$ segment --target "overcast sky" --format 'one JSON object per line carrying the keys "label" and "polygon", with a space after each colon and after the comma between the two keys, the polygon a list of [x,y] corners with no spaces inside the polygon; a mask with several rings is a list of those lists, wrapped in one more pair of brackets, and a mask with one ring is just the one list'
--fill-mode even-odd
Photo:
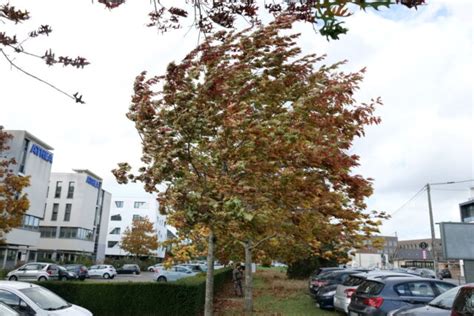
{"label": "overcast sky", "polygon": [[[413,11],[402,7],[380,12],[359,12],[345,20],[350,31],[338,41],[329,42],[314,33],[309,25],[298,25],[294,28],[303,34],[299,42],[306,53],[328,54],[328,62],[348,59],[346,70],[357,70],[367,66],[367,74],[357,98],[361,103],[379,95],[385,104],[376,111],[383,123],[368,129],[366,137],[357,140],[351,153],[361,155],[361,166],[356,172],[375,179],[375,193],[368,201],[369,209],[384,210],[390,213],[397,211],[382,227],[382,234],[398,235],[400,239],[428,238],[430,233],[426,192],[421,193],[404,207],[399,208],[427,183],[474,179],[473,107],[472,88],[473,8],[470,0],[426,0],[430,4]],[[134,79],[143,69],[152,74],[162,74],[169,61],[180,61],[197,42],[197,34],[187,29],[162,35],[154,29],[145,27],[150,6],[149,1],[130,1],[114,11],[106,10],[102,5],[82,0],[69,1],[53,0],[21,1],[10,0],[11,5],[30,10],[32,19],[15,30],[31,31],[41,24],[50,24],[54,32],[46,39],[29,40],[24,47],[40,54],[51,47],[59,55],[84,56],[92,63],[83,70],[44,66],[41,62],[26,56],[13,56],[18,65],[71,93],[81,91],[87,104],[77,104],[44,85],[10,68],[4,59],[0,59],[0,123],[7,129],[27,130],[54,148],[53,172],[69,172],[74,168],[88,169],[103,177],[105,189],[115,195],[138,196],[145,194],[139,185],[119,186],[110,172],[118,162],[125,161],[138,165],[141,150],[138,136],[131,122],[126,119]],[[469,198],[469,188],[474,182],[433,187],[432,196],[435,222],[459,220],[459,204]]]}

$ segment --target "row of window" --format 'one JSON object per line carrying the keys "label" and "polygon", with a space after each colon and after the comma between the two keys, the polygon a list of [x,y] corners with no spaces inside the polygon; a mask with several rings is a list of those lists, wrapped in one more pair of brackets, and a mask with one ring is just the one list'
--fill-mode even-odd
{"label": "row of window", "polygon": [[[66,222],[70,221],[72,208],[72,204],[68,203],[65,206],[64,216],[63,220]],[[57,221],[59,210],[59,204],[54,202],[52,210],[51,221]]]}
{"label": "row of window", "polygon": [[[74,239],[78,239],[83,240],[92,241],[93,237],[93,232],[94,231],[78,227],[59,227],[59,238]],[[41,238],[57,238],[58,227],[46,226],[40,226],[39,229]]]}
{"label": "row of window", "polygon": [[[142,208],[146,208],[146,202],[140,201],[135,201],[134,204],[134,208],[137,209]],[[124,201],[115,201],[115,204],[116,208],[123,208],[124,206]]]}
{"label": "row of window", "polygon": [[23,229],[34,230],[38,230],[39,228],[39,226],[40,218],[34,216],[28,215],[24,215],[23,218],[22,227]]}
{"label": "row of window", "polygon": [[[74,181],[70,181],[68,185],[67,197],[68,199],[72,199],[74,197],[75,183]],[[61,198],[62,186],[62,181],[58,181],[57,180],[54,194],[54,198]],[[47,193],[47,198],[49,195],[49,188],[48,186]]]}

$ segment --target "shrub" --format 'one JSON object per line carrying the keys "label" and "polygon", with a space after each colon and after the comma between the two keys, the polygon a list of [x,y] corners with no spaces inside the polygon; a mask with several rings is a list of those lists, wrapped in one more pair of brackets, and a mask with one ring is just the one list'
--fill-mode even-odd
{"label": "shrub", "polygon": [[[45,282],[40,284],[72,303],[83,307],[89,310],[96,316],[112,316],[139,315],[143,316],[162,315],[198,315],[202,313],[205,296],[205,275],[198,275],[171,283],[143,282]],[[214,278],[215,291],[219,291],[225,283],[231,279],[231,269],[223,269],[216,271]]]}
{"label": "shrub", "polygon": [[338,266],[338,263],[335,261],[331,261],[317,257],[306,258],[292,263],[288,266],[287,273],[288,278],[293,279],[301,279],[308,278],[311,274],[315,270],[320,267],[325,267]]}

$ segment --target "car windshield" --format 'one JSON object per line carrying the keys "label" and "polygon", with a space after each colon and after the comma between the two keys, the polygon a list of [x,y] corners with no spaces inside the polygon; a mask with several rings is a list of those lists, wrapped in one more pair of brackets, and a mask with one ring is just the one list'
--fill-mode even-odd
{"label": "car windshield", "polygon": [[445,292],[437,297],[431,301],[428,305],[444,309],[451,309],[452,306],[457,293],[460,287],[455,287]]}
{"label": "car windshield", "polygon": [[66,308],[72,306],[63,299],[52,292],[44,288],[40,287],[30,287],[19,290],[24,294],[36,304],[41,308],[45,310],[57,310]]}
{"label": "car windshield", "polygon": [[384,284],[378,282],[365,280],[357,289],[357,293],[364,294],[372,295],[376,295],[380,293],[384,286]]}
{"label": "car windshield", "polygon": [[70,271],[74,271],[78,268],[75,266],[69,266],[65,268],[67,269],[66,270]]}
{"label": "car windshield", "polygon": [[365,279],[365,277],[363,276],[356,276],[352,275],[342,284],[345,286],[359,286]]}

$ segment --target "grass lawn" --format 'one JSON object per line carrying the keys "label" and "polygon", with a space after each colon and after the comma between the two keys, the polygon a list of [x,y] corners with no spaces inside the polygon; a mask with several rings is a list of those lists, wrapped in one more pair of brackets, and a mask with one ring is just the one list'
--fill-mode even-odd
{"label": "grass lawn", "polygon": [[[259,269],[254,276],[254,315],[290,315],[338,316],[337,312],[325,311],[315,307],[315,303],[308,293],[307,280],[289,280],[286,278],[285,269],[277,268],[278,269]],[[220,293],[216,293],[215,312],[216,315],[243,315],[243,299],[234,296],[232,285],[231,283]]]}

